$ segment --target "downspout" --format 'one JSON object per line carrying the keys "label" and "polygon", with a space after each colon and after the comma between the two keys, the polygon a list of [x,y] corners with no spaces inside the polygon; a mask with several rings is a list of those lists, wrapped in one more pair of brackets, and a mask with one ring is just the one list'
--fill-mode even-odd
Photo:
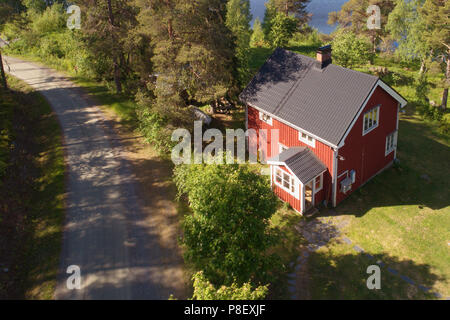
{"label": "downspout", "polygon": [[398,102],[397,113],[396,131],[395,134],[397,136],[393,137],[395,138],[396,147],[395,145],[394,156],[394,162],[397,158],[397,150],[398,140],[399,124],[400,112],[401,108],[401,104],[399,103]]}
{"label": "downspout", "polygon": [[338,150],[337,148],[333,148],[333,168],[332,187],[332,207],[336,207],[337,189],[337,183],[338,163]]}

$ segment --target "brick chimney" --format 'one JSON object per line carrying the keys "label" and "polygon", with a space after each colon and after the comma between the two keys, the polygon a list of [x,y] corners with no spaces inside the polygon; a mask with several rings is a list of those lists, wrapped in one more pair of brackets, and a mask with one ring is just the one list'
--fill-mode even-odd
{"label": "brick chimney", "polygon": [[332,63],[332,50],[331,45],[327,45],[322,47],[321,47],[317,50],[317,54],[316,59],[318,63],[318,67],[321,69],[323,69],[327,66]]}

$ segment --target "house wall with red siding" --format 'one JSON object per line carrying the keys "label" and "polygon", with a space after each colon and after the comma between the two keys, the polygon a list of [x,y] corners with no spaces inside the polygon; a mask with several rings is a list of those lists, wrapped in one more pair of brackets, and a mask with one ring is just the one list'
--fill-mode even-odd
{"label": "house wall with red siding", "polygon": [[[351,130],[345,140],[345,145],[338,150],[338,155],[344,157],[345,160],[338,160],[338,173],[336,203],[337,205],[359,187],[384,168],[388,166],[394,159],[394,151],[385,157],[386,137],[397,129],[398,106],[398,102],[379,86],[374,92],[368,103]],[[363,136],[363,126],[364,114],[379,104],[381,104],[379,118],[379,126]],[[351,190],[345,194],[340,191],[340,182],[347,177],[346,170],[350,174],[351,169],[356,171],[356,178]]]}
{"label": "house wall with red siding", "polygon": [[[315,195],[315,204],[318,204],[325,199],[331,202],[332,196],[332,185],[333,163],[333,151],[331,147],[317,140],[315,142],[315,146],[314,148],[305,144],[299,140],[299,131],[275,119],[272,119],[272,126],[259,119],[259,111],[252,107],[248,106],[247,115],[248,113],[248,128],[257,130],[264,129],[268,130],[267,138],[268,142],[266,157],[269,158],[278,154],[279,150],[279,146],[272,143],[270,130],[275,129],[279,129],[279,143],[287,147],[305,146],[311,149],[315,154],[327,167],[328,171],[324,173],[323,185],[323,189]],[[260,138],[258,132],[258,140]]]}
{"label": "house wall with red siding", "polygon": [[[275,184],[275,174],[273,174],[272,177],[272,188],[274,192],[281,200],[289,203],[293,209],[294,209],[299,212],[301,212],[302,205],[301,203],[300,194],[301,190],[297,190],[299,200],[291,194]],[[279,166],[279,168],[287,172],[291,175],[293,175],[291,171],[289,170],[284,166]]]}

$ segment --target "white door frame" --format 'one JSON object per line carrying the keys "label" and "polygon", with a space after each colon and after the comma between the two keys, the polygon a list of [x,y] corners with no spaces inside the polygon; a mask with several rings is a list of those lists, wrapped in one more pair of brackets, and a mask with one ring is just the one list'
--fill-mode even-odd
{"label": "white door frame", "polygon": [[313,208],[315,205],[315,183],[314,183],[316,178],[314,178],[305,184],[302,184],[302,213],[306,212],[305,211],[306,205],[305,207],[306,201],[306,196],[305,194],[306,190],[306,186],[311,183],[312,195],[311,199],[312,205]]}

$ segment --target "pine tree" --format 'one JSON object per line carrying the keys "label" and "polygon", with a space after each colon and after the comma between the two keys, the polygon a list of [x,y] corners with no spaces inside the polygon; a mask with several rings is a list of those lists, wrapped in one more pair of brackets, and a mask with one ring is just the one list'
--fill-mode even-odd
{"label": "pine tree", "polygon": [[257,17],[254,22],[253,28],[253,32],[252,34],[250,43],[251,47],[261,47],[265,45],[265,38],[264,33],[261,22]]}
{"label": "pine tree", "polygon": [[[263,28],[266,40],[272,43],[273,46],[283,46],[286,44],[284,39],[286,36],[290,37],[294,32],[299,30],[309,21],[310,17],[306,10],[306,7],[310,0],[269,0],[266,4],[266,9],[263,24]],[[295,22],[295,29],[292,29],[292,22]],[[275,37],[277,39],[275,44],[274,41]],[[274,30],[274,24],[276,24],[275,29],[277,30]]]}
{"label": "pine tree", "polygon": [[299,28],[309,21],[310,17],[307,12],[306,8],[310,0],[274,0],[273,2],[274,6],[278,12],[283,12],[286,16],[293,15],[297,19]]}
{"label": "pine tree", "polygon": [[[329,15],[328,24],[335,25],[333,24],[338,24],[339,29],[344,29],[349,30],[358,35],[362,35],[370,37],[372,44],[372,48],[374,52],[381,38],[385,37],[388,35],[385,29],[389,13],[395,8],[395,0],[350,0],[343,4],[340,11],[334,12],[330,12]],[[381,15],[381,29],[375,29],[369,30],[367,26],[367,22],[370,16],[367,12],[367,10],[370,5],[376,5],[380,7]]]}
{"label": "pine tree", "polygon": [[153,106],[159,113],[170,119],[173,125],[185,125],[192,120],[192,113],[186,109],[186,100],[195,100],[199,102],[207,102],[225,95],[233,83],[233,72],[235,47],[231,31],[225,26],[226,4],[223,0],[201,0],[197,1],[183,0],[137,0],[136,2],[140,10],[139,18],[141,31],[150,36],[154,50],[152,61],[156,75],[156,84],[152,87],[155,95],[155,100]]}
{"label": "pine tree", "polygon": [[241,87],[247,83],[249,79],[249,55],[251,31],[250,27],[250,23],[252,19],[252,16],[250,12],[250,4],[249,0],[229,0],[227,4],[226,24],[234,36],[236,49],[235,54],[237,61],[237,78]]}
{"label": "pine tree", "polygon": [[126,45],[129,33],[136,27],[137,23],[136,17],[137,13],[137,9],[126,0],[109,0],[105,1],[93,0],[81,0],[76,3],[80,6],[83,13],[82,30],[82,39],[88,49],[95,58],[97,64],[103,64],[110,65],[112,70],[112,74],[117,92],[122,92],[123,86],[123,82],[130,72],[129,62],[126,56],[132,51],[132,47],[127,50]]}

